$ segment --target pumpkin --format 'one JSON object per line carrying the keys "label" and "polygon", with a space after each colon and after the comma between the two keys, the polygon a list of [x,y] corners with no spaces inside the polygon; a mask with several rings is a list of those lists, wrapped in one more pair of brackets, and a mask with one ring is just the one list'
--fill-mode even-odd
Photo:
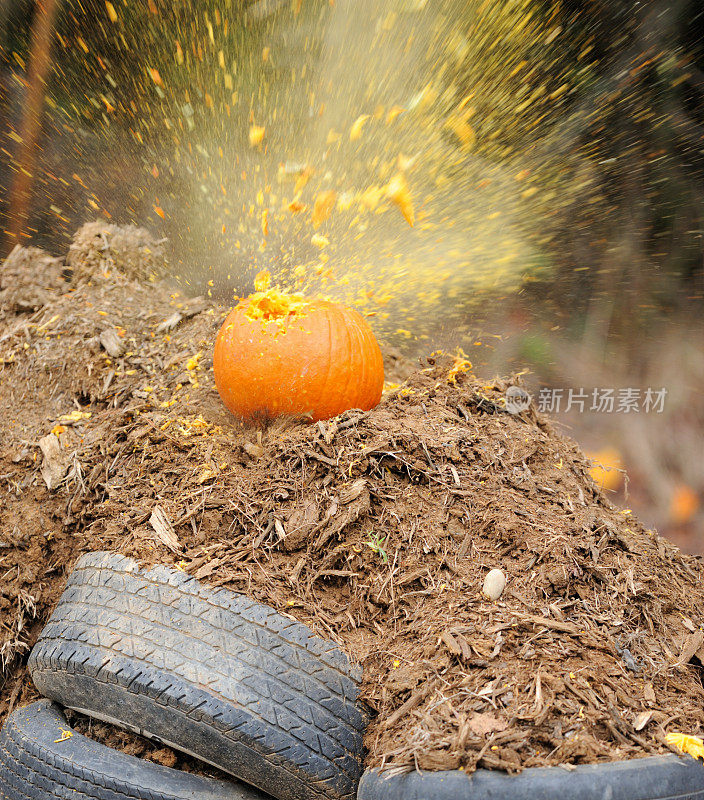
{"label": "pumpkin", "polygon": [[214,378],[221,400],[232,413],[246,420],[266,420],[282,415],[308,416],[314,421],[329,418],[351,408],[372,409],[381,399],[384,376],[381,352],[371,328],[357,311],[326,299],[311,298],[270,287],[268,273],[260,273],[255,284],[256,292],[238,303],[227,316],[217,336],[214,352]]}

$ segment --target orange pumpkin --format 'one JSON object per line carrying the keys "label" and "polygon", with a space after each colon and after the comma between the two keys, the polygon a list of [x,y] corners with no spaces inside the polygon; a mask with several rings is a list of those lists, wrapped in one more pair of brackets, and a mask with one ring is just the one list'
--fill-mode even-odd
{"label": "orange pumpkin", "polygon": [[260,273],[255,287],[261,290],[240,301],[227,316],[217,336],[214,352],[214,377],[219,394],[225,405],[234,414],[245,419],[267,419],[282,415],[309,415],[312,420],[327,419],[351,408],[372,409],[381,399],[384,376],[381,352],[372,330],[357,311],[327,300],[290,294],[268,286],[268,276]]}

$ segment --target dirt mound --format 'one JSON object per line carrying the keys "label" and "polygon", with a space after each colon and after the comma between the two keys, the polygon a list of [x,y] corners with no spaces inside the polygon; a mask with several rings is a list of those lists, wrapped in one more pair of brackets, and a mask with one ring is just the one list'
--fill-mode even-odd
{"label": "dirt mound", "polygon": [[62,261],[35,247],[22,247],[17,245],[6,259],[0,271],[0,317],[10,314],[20,314],[24,312],[32,312],[44,306],[51,298],[51,290],[67,285],[64,280],[64,266]]}
{"label": "dirt mound", "polygon": [[[0,318],[0,654],[4,668],[0,713],[32,696],[22,661],[50,611],[77,556],[86,550],[115,549],[146,562],[169,563],[203,580],[262,600],[336,641],[364,665],[363,698],[377,714],[367,733],[368,763],[395,770],[491,767],[514,771],[529,766],[622,759],[667,751],[665,731],[702,732],[702,566],[610,503],[588,475],[589,464],[575,443],[561,436],[532,409],[516,417],[503,409],[507,381],[481,382],[460,359],[430,358],[370,412],[350,411],[326,423],[283,420],[265,429],[243,428],[224,410],[215,392],[211,370],[213,338],[227,310],[185,297],[161,284],[138,284],[113,266],[109,280],[73,283],[70,291],[51,285],[43,308]],[[495,567],[509,578],[504,593],[493,603],[481,595],[484,578]]]}
{"label": "dirt mound", "polygon": [[142,281],[151,280],[164,275],[166,268],[164,240],[157,241],[148,231],[133,225],[119,226],[97,221],[85,224],[77,233],[69,249],[67,257],[67,266],[73,271],[73,279],[76,283],[102,276],[108,278],[114,269],[132,279]]}

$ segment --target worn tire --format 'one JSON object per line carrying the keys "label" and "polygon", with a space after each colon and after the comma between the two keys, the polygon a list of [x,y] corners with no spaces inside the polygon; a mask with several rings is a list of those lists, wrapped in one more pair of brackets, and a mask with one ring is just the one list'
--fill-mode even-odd
{"label": "worn tire", "polygon": [[197,757],[282,800],[341,800],[354,797],[363,766],[363,736],[366,720],[357,703],[360,670],[335,645],[314,636],[310,629],[249,598],[221,589],[212,590],[182,572],[161,566],[141,571],[135,561],[112,553],[91,553],[80,558],[60,600],[29,658],[29,669],[38,691],[65,706],[139,733]]}
{"label": "worn tire", "polygon": [[558,767],[530,768],[515,776],[498,771],[480,770],[470,775],[458,770],[437,772],[413,773],[386,778],[376,770],[367,770],[360,781],[357,800],[702,800],[704,796],[704,765],[690,757],[680,758],[674,755],[668,755],[601,764],[581,765],[568,770]]}
{"label": "worn tire", "polygon": [[[48,700],[43,700],[15,711],[7,718],[0,734],[0,800],[54,800],[58,798],[76,800],[198,800],[266,800],[260,792],[244,785],[228,781],[217,781],[172,769],[140,759],[102,745],[71,730],[60,709]],[[71,736],[60,741],[65,732],[70,732]]]}

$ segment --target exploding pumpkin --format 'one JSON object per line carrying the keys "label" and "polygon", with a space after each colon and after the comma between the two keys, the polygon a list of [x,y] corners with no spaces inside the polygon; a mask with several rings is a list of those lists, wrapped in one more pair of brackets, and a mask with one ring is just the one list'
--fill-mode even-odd
{"label": "exploding pumpkin", "polygon": [[329,300],[293,294],[270,286],[268,273],[260,273],[255,284],[255,293],[240,301],[227,316],[217,336],[214,352],[214,374],[216,386],[225,406],[234,414],[246,420],[266,420],[282,415],[303,415],[315,420],[327,419],[351,408],[372,409],[381,399],[384,375],[381,351],[371,328],[357,311]]}

